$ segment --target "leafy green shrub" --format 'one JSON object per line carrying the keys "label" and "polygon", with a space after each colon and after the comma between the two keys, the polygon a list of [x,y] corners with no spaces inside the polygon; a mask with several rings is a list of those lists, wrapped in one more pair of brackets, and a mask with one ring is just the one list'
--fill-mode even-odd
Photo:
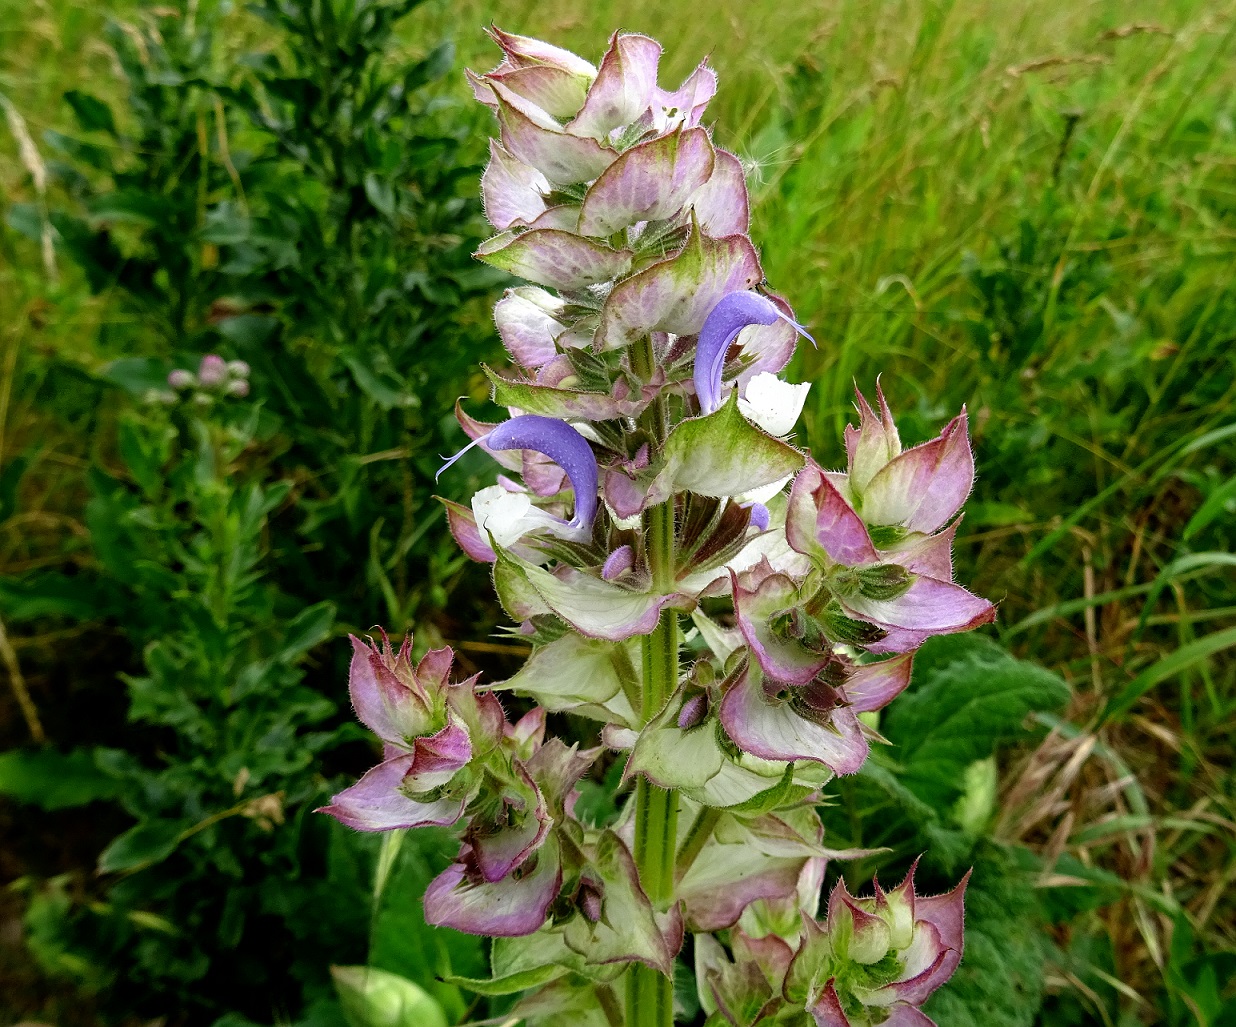
{"label": "leafy green shrub", "polygon": [[[32,370],[42,415],[88,425],[90,467],[80,484],[89,555],[3,583],[0,614],[35,629],[72,620],[109,623],[132,647],[124,737],[81,731],[88,744],[63,755],[51,748],[0,755],[0,791],[48,809],[116,801],[136,822],[116,839],[100,838],[99,881],[32,885],[28,926],[43,967],[103,993],[110,1008],[204,1023],[229,1010],[260,1020],[299,1014],[332,995],[326,964],[366,960],[418,979],[456,1019],[465,1011],[457,992],[434,984],[434,973],[472,972],[473,939],[445,949],[443,938],[382,942],[380,908],[367,918],[376,849],[310,813],[329,789],[314,765],[350,767],[357,759],[356,729],[339,726],[337,676],[327,667],[318,688],[311,651],[338,632],[336,610],[360,627],[380,619],[397,627],[442,605],[449,565],[434,556],[445,526],[429,498],[437,453],[454,445],[454,424],[420,413],[450,399],[475,335],[491,328],[467,306],[499,277],[470,265],[480,207],[458,183],[477,174],[466,124],[433,86],[454,64],[449,43],[420,58],[401,56],[396,27],[416,0],[272,0],[253,6],[272,51],[238,54],[252,18],[218,2],[145,11],[140,25],[111,24],[107,37],[123,76],[123,106],[77,90],[65,95],[81,132],[48,134],[52,173],[67,199],[50,215],[60,245],[114,310],[97,343],[97,357],[122,356],[102,368],[55,359]],[[404,894],[403,877],[428,880],[445,860],[411,845],[390,876],[389,894]],[[167,382],[175,364],[196,367],[203,352],[232,358],[228,376],[211,386],[206,367]],[[40,212],[15,204],[8,220],[18,231],[41,233]],[[2,483],[15,504],[25,460],[17,459]]]}

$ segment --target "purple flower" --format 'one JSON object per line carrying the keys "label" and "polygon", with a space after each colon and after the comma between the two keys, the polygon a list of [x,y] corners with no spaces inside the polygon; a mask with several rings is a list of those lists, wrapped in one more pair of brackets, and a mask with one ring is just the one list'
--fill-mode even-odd
{"label": "purple flower", "polygon": [[598,467],[592,448],[585,437],[564,421],[538,415],[520,415],[501,424],[485,438],[486,448],[495,451],[518,449],[531,450],[549,457],[566,472],[575,495],[575,509],[573,518],[565,523],[568,528],[590,536],[598,502]]}
{"label": "purple flower", "polygon": [[168,383],[174,390],[182,390],[192,386],[196,383],[196,379],[192,372],[184,369],[175,369],[168,374]]}
{"label": "purple flower", "polygon": [[716,304],[708,315],[699,334],[694,369],[694,384],[703,414],[710,414],[722,405],[722,377],[728,351],[741,331],[751,325],[769,326],[780,320],[788,321],[800,335],[810,338],[803,328],[781,311],[772,301],[761,295],[750,291],[730,292]]}
{"label": "purple flower", "polygon": [[472,498],[472,517],[450,503],[452,531],[467,553],[475,559],[493,562],[491,544],[509,550],[527,533],[541,529],[581,541],[590,539],[598,503],[598,466],[589,442],[565,421],[539,415],[519,415],[482,434],[478,431],[469,445],[448,460],[438,472],[439,476],[478,442],[495,455],[512,450],[528,451],[540,454],[558,465],[557,473],[546,478],[543,468],[530,463],[526,457],[519,462],[530,485],[553,480],[553,487],[536,489],[549,495],[560,489],[562,473],[570,482],[575,495],[575,513],[569,522],[533,504],[530,495],[514,483],[500,484],[483,489]]}

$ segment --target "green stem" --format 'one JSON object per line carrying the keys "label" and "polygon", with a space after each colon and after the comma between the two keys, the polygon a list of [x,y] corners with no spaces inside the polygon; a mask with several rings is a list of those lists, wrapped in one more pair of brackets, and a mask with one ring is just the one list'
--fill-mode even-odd
{"label": "green stem", "polygon": [[[666,910],[673,902],[678,803],[676,793],[656,787],[641,776],[636,787],[635,858],[640,880],[655,909]],[[678,628],[676,611],[665,609],[654,631],[643,639],[643,672],[642,721],[646,723],[659,713],[676,688],[678,675]],[[634,964],[627,979],[627,1022],[630,1027],[673,1027],[673,979],[644,964]],[[671,590],[674,571],[674,527],[673,500],[649,510],[647,532],[648,556],[655,588],[664,593]]]}
{"label": "green stem", "polygon": [[690,828],[677,854],[675,873],[675,880],[680,881],[684,878],[710,837],[721,816],[721,810],[713,807],[702,806]]}

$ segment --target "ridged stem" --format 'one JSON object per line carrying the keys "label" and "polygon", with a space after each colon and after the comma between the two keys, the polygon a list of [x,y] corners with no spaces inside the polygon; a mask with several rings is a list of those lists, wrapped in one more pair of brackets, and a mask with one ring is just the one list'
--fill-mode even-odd
{"label": "ridged stem", "polygon": [[[655,909],[666,910],[673,902],[678,805],[677,793],[655,787],[641,776],[636,785],[635,844],[634,855],[641,883]],[[643,688],[641,718],[645,724],[659,713],[675,689],[678,676],[678,628],[676,611],[664,610],[655,629],[643,640]],[[627,1027],[673,1027],[673,980],[650,967],[634,963],[627,979]],[[647,526],[648,558],[655,588],[664,594],[672,589],[674,552],[674,514],[672,500],[649,510]]]}

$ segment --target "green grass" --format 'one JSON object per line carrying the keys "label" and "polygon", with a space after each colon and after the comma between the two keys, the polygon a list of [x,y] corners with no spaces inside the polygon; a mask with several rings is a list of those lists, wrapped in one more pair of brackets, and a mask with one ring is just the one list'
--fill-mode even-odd
{"label": "green grass", "polygon": [[[1082,4],[1025,0],[836,0],[817,3],[557,0],[553,3],[464,1],[424,10],[411,25],[451,26],[466,64],[481,69],[496,62],[479,28],[490,20],[597,56],[614,27],[648,32],[666,43],[669,79],[684,75],[705,51],[721,74],[721,93],[711,111],[719,141],[751,162],[755,235],[770,285],[787,296],[821,345],[800,357],[796,373],[815,384],[804,433],[822,462],[836,464],[854,382],[870,392],[878,374],[910,441],[923,440],[964,402],[969,408],[981,478],[959,542],[959,579],[1002,601],[999,632],[1015,652],[1061,671],[1073,684],[1072,731],[1001,771],[1005,797],[1035,776],[1060,787],[1038,820],[1009,812],[1004,829],[1044,852],[1114,872],[1128,883],[1118,902],[1060,927],[1055,940],[1082,962],[1059,966],[1048,987],[1104,1022],[1079,969],[1096,943],[1111,947],[1111,971],[1130,991],[1112,1005],[1147,1023],[1166,981],[1189,1002],[1172,944],[1179,909],[1204,950],[1236,949],[1236,796],[1230,723],[1236,710],[1236,580],[1230,559],[1236,527],[1236,281],[1236,5],[1195,0]],[[69,125],[62,90],[108,76],[95,4],[52,0],[36,7],[0,0],[0,85],[35,133]],[[88,300],[70,268],[50,287],[32,248],[0,232],[0,336],[5,346],[49,349],[99,361],[93,341],[107,304]],[[21,523],[0,526],[0,558],[9,573],[47,556],[77,528],[57,522],[73,474],[71,424],[48,436],[41,494],[28,496]],[[8,198],[29,198],[31,186],[7,131],[0,128],[0,187]],[[41,429],[21,396],[12,396],[1,431],[12,454]],[[0,400],[11,391],[11,364],[0,359]],[[1074,769],[1067,762],[1092,735],[1090,755]]]}

